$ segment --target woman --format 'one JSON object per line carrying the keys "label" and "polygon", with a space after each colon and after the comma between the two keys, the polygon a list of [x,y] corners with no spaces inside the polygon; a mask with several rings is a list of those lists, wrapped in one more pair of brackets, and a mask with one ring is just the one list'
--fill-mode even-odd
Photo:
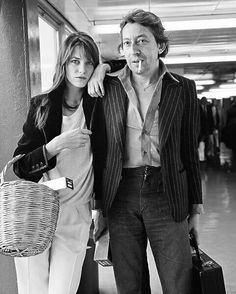
{"label": "woman", "polygon": [[84,32],[72,33],[65,41],[59,53],[54,78],[54,83],[51,90],[32,99],[27,119],[23,127],[23,134],[13,155],[24,154],[26,155],[14,164],[14,171],[18,177],[37,182],[46,174],[49,179],[55,179],[63,176],[72,179],[74,184],[74,190],[66,189],[58,191],[61,207],[56,232],[50,247],[41,254],[31,257],[15,258],[15,262],[19,294],[75,294],[79,285],[82,267],[85,255],[91,222],[91,214],[90,203],[94,191],[96,200],[100,198],[100,187],[102,171],[105,159],[105,127],[100,102],[87,94],[87,83],[99,61],[99,51],[93,39]]}

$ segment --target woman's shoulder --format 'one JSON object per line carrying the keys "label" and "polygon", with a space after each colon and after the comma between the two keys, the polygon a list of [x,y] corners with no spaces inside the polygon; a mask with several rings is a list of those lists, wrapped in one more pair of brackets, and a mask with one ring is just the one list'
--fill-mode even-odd
{"label": "woman's shoulder", "polygon": [[48,98],[49,95],[47,93],[43,93],[32,97],[30,101],[30,102],[32,106],[37,107],[42,104],[42,101]]}

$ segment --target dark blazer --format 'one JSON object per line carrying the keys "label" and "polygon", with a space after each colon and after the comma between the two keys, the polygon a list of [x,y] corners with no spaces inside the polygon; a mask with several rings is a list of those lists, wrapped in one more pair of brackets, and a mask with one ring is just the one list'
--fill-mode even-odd
{"label": "dark blazer", "polygon": [[[192,204],[202,203],[201,182],[198,155],[198,142],[197,140],[200,126],[199,109],[194,82],[176,74],[172,74],[179,82],[173,80],[167,72],[163,79],[162,91],[159,112],[159,130],[160,152],[161,167],[163,178],[164,189],[168,198],[170,208],[175,221],[182,221],[189,214]],[[106,121],[107,141],[107,162],[103,182],[103,204],[104,214],[106,215],[116,195],[122,174],[122,167],[125,143],[127,110],[128,100],[126,93],[121,83],[117,77],[107,77],[105,81],[105,96],[103,99],[104,112]]]}
{"label": "dark blazer", "polygon": [[[45,152],[45,144],[61,133],[62,115],[62,102],[63,84],[60,87],[48,94],[39,95],[31,100],[30,107],[26,121],[23,127],[23,134],[13,155],[24,154],[26,155],[24,157],[14,164],[14,171],[18,177],[33,181],[38,183],[44,172],[54,168],[56,164],[56,156],[48,161]],[[96,99],[90,97],[87,93],[87,89],[85,89],[83,97],[83,110],[84,110],[87,127],[90,127],[92,111],[96,107],[92,123],[91,132],[92,130],[91,141],[91,146],[93,154],[94,180],[94,189],[96,199],[101,199],[101,186],[102,172],[105,165],[106,146],[105,125],[101,100],[99,100],[95,103]],[[37,106],[40,102],[43,95],[48,95],[51,104],[45,127],[41,130],[35,127],[35,111]]]}

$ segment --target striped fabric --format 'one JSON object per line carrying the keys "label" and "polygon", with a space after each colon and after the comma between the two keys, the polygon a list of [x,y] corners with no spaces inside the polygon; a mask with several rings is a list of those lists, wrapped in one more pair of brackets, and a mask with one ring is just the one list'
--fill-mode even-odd
{"label": "striped fabric", "polygon": [[[163,79],[162,92],[159,113],[159,126],[160,156],[163,178],[164,187],[174,219],[178,222],[186,218],[193,203],[202,203],[201,186],[201,182],[198,155],[198,144],[197,139],[199,131],[199,111],[195,85],[194,82],[176,74],[172,74],[178,81],[170,78],[166,73]],[[103,183],[103,201],[104,214],[106,215],[115,197],[121,178],[123,159],[128,99],[124,90],[118,78],[114,77],[107,77],[105,81],[105,96],[103,99],[103,104],[106,121],[107,135],[107,159]]]}

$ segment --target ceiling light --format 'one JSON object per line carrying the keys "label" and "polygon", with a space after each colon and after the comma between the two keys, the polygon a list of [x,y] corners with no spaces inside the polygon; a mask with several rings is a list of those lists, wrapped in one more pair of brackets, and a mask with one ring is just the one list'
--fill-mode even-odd
{"label": "ceiling light", "polygon": [[100,34],[119,34],[120,32],[120,28],[119,24],[110,24],[106,25],[96,25],[91,29],[93,29],[95,33]]}
{"label": "ceiling light", "polygon": [[236,83],[226,83],[219,85],[219,88],[224,89],[234,89],[235,88],[236,90]]}
{"label": "ceiling light", "polygon": [[196,85],[211,85],[215,83],[215,81],[213,80],[195,80]]}
{"label": "ceiling light", "polygon": [[236,55],[215,55],[210,56],[203,56],[195,57],[197,56],[191,57],[169,57],[167,56],[164,61],[165,64],[179,64],[196,63],[200,63],[219,62],[223,62],[236,61]]}
{"label": "ceiling light", "polygon": [[197,85],[196,88],[198,91],[205,89],[203,88],[205,87],[201,85]]}
{"label": "ceiling light", "polygon": [[236,90],[233,88],[229,89],[219,88],[211,88],[210,87],[209,92],[217,92],[221,93],[228,92],[232,93],[232,95],[236,96]]}
{"label": "ceiling light", "polygon": [[190,74],[184,74],[185,77],[191,79],[196,80],[194,81],[199,80],[203,80],[201,79],[207,80],[211,79],[211,80],[213,79],[213,75],[212,73],[198,74],[192,74],[188,73]]}
{"label": "ceiling light", "polygon": [[236,18],[229,18],[227,19],[211,19],[193,20],[179,21],[163,22],[163,24],[164,28],[168,31],[175,31],[192,30],[213,29],[228,28],[232,28],[236,27]]}
{"label": "ceiling light", "polygon": [[236,96],[236,91],[221,89],[221,90],[225,90],[223,91],[219,91],[219,89],[217,90],[211,90],[204,92],[203,92],[198,95],[202,97],[205,96],[207,98],[213,98],[218,99],[229,98],[233,96]]}
{"label": "ceiling light", "polygon": [[[164,27],[167,31],[177,31],[196,30],[215,29],[228,28],[232,28],[236,27],[236,18],[226,18],[224,19],[202,19],[196,20],[174,21],[164,21],[162,22]],[[119,34],[120,32],[120,27],[118,23],[116,24],[100,24],[100,25],[95,23],[93,27],[94,32],[98,34]]]}

